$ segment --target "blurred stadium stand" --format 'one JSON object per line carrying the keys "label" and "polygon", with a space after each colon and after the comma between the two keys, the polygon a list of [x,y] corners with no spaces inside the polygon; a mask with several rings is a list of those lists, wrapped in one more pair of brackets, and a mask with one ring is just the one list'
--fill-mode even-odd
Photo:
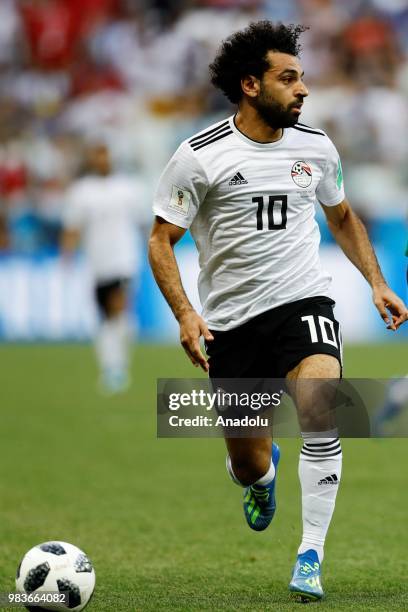
{"label": "blurred stadium stand", "polygon": [[[407,239],[406,210],[408,191],[408,0],[128,0],[0,0],[0,338],[7,340],[80,340],[91,336],[96,316],[92,302],[86,264],[79,258],[68,274],[58,257],[64,194],[74,178],[80,174],[83,148],[88,140],[103,139],[111,149],[117,169],[143,179],[151,196],[160,172],[180,141],[198,129],[231,113],[231,107],[209,84],[207,67],[223,37],[255,20],[263,18],[307,24],[302,60],[310,92],[301,121],[328,131],[342,155],[347,195],[367,225],[391,285],[406,298],[404,247]],[[334,288],[347,340],[376,340],[385,338],[383,327],[371,304],[368,288],[334,246],[324,225],[322,229],[323,260],[336,274]],[[144,255],[143,264],[136,274],[133,310],[138,321],[140,338],[147,340],[174,340],[177,336],[175,322],[153,283]],[[187,287],[197,301],[194,278],[197,267],[192,241],[187,236],[178,248]],[[147,237],[150,201],[140,202],[141,224]]]}

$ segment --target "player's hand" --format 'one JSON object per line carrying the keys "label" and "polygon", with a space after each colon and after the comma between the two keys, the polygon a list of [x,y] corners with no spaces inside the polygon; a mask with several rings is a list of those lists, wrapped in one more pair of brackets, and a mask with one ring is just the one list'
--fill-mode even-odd
{"label": "player's hand", "polygon": [[373,301],[382,318],[387,325],[387,329],[390,329],[396,331],[401,324],[408,319],[408,309],[400,298],[384,283],[373,287]]}
{"label": "player's hand", "polygon": [[206,373],[209,369],[209,365],[201,350],[199,342],[201,335],[203,336],[206,341],[211,341],[214,339],[205,322],[194,310],[191,310],[182,315],[179,319],[180,329],[180,341],[186,353],[195,367],[201,367]]}

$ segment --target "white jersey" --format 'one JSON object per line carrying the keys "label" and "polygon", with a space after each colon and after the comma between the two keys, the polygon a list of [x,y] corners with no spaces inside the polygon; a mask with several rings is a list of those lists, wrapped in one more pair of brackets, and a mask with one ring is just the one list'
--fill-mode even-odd
{"label": "white jersey", "polygon": [[124,277],[132,277],[137,269],[140,248],[137,231],[137,226],[143,205],[144,194],[142,185],[136,179],[118,175],[101,176],[97,175],[90,175],[77,180],[68,191],[64,215],[64,227],[68,229],[79,229],[82,233],[85,254],[89,262],[94,279],[98,282],[102,282]]}
{"label": "white jersey", "polygon": [[211,330],[229,330],[272,308],[304,298],[329,294],[330,276],[322,269],[319,257],[320,232],[315,217],[316,198],[326,206],[336,206],[345,198],[340,160],[334,145],[323,131],[299,124],[291,128],[285,128],[281,140],[266,144],[253,141],[239,131],[231,117],[210,127],[182,143],[162,174],[155,197],[153,209],[155,214],[180,227],[190,229],[199,253],[200,274],[198,283],[204,318]]}

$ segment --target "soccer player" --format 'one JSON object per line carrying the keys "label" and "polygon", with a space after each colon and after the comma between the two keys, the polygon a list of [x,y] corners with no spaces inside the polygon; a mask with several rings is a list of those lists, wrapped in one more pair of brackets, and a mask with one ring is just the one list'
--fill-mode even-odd
{"label": "soccer player", "polygon": [[[180,340],[191,362],[209,372],[210,378],[286,378],[293,392],[303,439],[299,462],[299,475],[302,493],[303,535],[289,588],[296,595],[310,600],[323,598],[320,576],[325,538],[333,514],[342,466],[342,452],[336,429],[315,410],[313,393],[296,393],[296,382],[305,379],[339,379],[341,375],[341,339],[329,292],[330,280],[319,259],[319,230],[315,218],[315,199],[322,205],[329,226],[339,245],[372,287],[374,304],[390,330],[396,330],[407,318],[408,312],[402,300],[387,286],[364,227],[345,197],[341,164],[335,147],[324,131],[299,123],[302,106],[308,93],[299,61],[299,37],[304,28],[262,21],[232,35],[222,45],[210,69],[213,82],[237,108],[236,114],[183,141],[162,174],[154,201],[155,218],[149,245],[150,262],[157,282],[180,325]],[[227,438],[227,468],[233,480],[244,488],[244,513],[250,529],[264,530],[275,513],[275,481],[280,449],[268,438]],[[203,308],[202,316],[195,312],[183,290],[173,248],[188,228],[197,244],[200,265],[199,290]],[[208,361],[200,350],[199,339],[202,334],[206,344]]]}
{"label": "soccer player", "polygon": [[[396,418],[408,405],[408,375],[404,375],[406,377],[397,379],[391,380],[387,387],[386,394],[383,404],[378,410],[374,417],[373,426],[373,435],[380,437],[386,435],[385,425]],[[405,256],[408,257],[408,242],[405,249]],[[407,265],[406,275],[407,287],[408,285],[408,267]]]}
{"label": "soccer player", "polygon": [[120,393],[126,390],[130,384],[129,369],[129,350],[131,330],[127,315],[128,285],[138,270],[138,233],[137,228],[144,196],[143,187],[137,180],[114,173],[108,147],[102,143],[94,143],[87,149],[87,170],[84,176],[73,183],[67,195],[64,219],[64,230],[62,238],[62,252],[65,257],[74,251],[82,236],[85,255],[89,264],[95,287],[94,295],[102,318],[96,340],[96,351],[100,369],[100,384],[102,391],[108,394]]}

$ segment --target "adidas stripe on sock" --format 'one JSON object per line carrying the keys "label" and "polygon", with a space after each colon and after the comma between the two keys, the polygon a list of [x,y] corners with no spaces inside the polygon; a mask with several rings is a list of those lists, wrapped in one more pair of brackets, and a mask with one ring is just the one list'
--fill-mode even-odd
{"label": "adidas stripe on sock", "polygon": [[341,446],[339,438],[305,438],[301,452],[301,454],[311,460],[321,460],[341,454]]}

